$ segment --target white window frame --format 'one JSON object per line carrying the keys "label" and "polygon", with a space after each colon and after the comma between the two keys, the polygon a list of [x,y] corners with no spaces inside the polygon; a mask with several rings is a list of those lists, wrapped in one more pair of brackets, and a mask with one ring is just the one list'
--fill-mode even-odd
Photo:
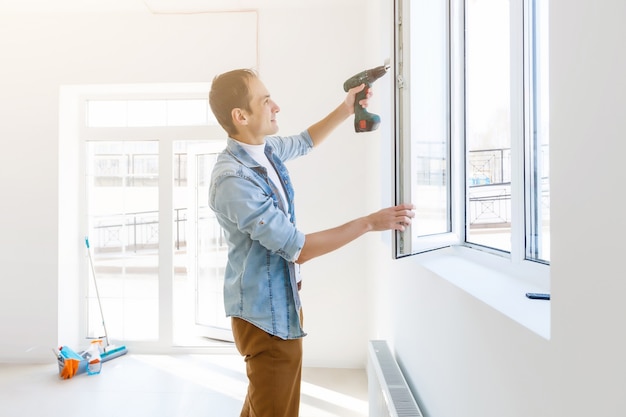
{"label": "white window frame", "polygon": [[[172,249],[174,216],[173,196],[174,192],[173,169],[173,142],[182,139],[204,141],[214,138],[225,138],[226,134],[219,125],[136,127],[87,127],[87,103],[91,100],[151,100],[174,99],[207,99],[211,83],[169,83],[165,84],[89,85],[77,87],[78,123],[78,139],[80,160],[79,173],[81,195],[79,197],[79,229],[85,234],[88,229],[86,185],[85,181],[86,171],[84,159],[87,141],[128,141],[157,140],[159,144],[159,267],[158,271],[159,289],[159,332],[157,341],[132,341],[124,343],[134,351],[146,353],[154,352],[165,353],[177,351],[174,343],[173,320],[173,288],[174,254]],[[81,285],[81,311],[87,311],[86,295],[87,291],[86,280]],[[84,339],[88,336],[86,319],[81,318],[79,338]],[[206,348],[184,348],[188,352],[204,352]],[[84,261],[81,270],[88,271],[88,266]],[[231,347],[221,349],[225,352],[232,352]],[[211,352],[220,352],[220,348],[211,348]],[[90,277],[86,272],[84,277]]]}
{"label": "white window frame", "polygon": [[[448,0],[449,18],[449,100],[449,183],[449,232],[412,239],[410,230],[396,233],[393,251],[394,258],[425,254],[430,258],[433,251],[441,250],[495,269],[507,276],[523,277],[543,288],[549,288],[549,263],[526,259],[525,241],[526,227],[525,162],[525,145],[529,139],[525,137],[530,131],[528,101],[531,93],[529,83],[524,81],[530,76],[529,53],[524,25],[530,18],[529,9],[526,5],[527,0],[510,0],[511,32],[511,102],[512,122],[511,145],[513,154],[511,179],[512,219],[511,226],[512,244],[510,253],[466,243],[465,221],[467,217],[468,197],[466,191],[465,155],[464,62],[464,0]],[[414,1],[408,0],[396,0],[394,17],[396,85],[394,91],[394,104],[396,109],[394,187],[396,203],[410,202],[410,191],[407,198],[406,190],[411,186],[406,183],[403,171],[410,171],[410,142],[404,135],[411,131],[406,108],[407,96],[400,87],[405,81],[404,61],[410,61],[409,48],[402,44],[408,35],[410,23],[402,16]]]}

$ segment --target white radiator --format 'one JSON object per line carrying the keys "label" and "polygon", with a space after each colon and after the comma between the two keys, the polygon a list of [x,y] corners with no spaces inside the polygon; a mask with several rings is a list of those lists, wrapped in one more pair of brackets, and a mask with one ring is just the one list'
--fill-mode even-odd
{"label": "white radiator", "polygon": [[369,417],[422,417],[422,414],[394,357],[390,350],[386,341],[382,340],[371,340],[369,344],[367,373],[368,377]]}

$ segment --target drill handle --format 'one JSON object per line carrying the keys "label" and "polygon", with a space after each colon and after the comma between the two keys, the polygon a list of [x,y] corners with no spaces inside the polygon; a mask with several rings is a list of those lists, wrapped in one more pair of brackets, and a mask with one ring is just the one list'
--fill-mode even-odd
{"label": "drill handle", "polygon": [[367,111],[367,110],[361,106],[360,101],[366,99],[369,88],[371,88],[371,84],[367,83],[365,83],[364,82],[365,86],[361,91],[356,94],[354,104],[354,113],[357,118],[361,115],[368,112]]}
{"label": "drill handle", "polygon": [[369,132],[377,129],[380,122],[380,117],[377,115],[369,112],[358,103],[367,97],[367,93],[372,84],[365,82],[365,86],[363,90],[357,93],[355,97],[354,108],[354,128],[356,133]]}

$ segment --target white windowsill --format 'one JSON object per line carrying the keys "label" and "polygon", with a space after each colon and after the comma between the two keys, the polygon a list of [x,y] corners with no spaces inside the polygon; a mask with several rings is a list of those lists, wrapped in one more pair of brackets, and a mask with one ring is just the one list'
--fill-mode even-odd
{"label": "white windowsill", "polygon": [[520,324],[546,339],[550,340],[550,301],[529,299],[524,295],[528,292],[550,293],[549,277],[549,267],[545,265],[535,265],[529,261],[516,265],[512,265],[510,260],[494,255],[463,247],[451,247],[418,255],[418,260],[423,267],[443,278]]}

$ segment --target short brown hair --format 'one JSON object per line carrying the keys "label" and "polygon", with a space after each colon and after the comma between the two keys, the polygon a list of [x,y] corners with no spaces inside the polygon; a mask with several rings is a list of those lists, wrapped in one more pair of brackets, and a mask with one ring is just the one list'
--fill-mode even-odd
{"label": "short brown hair", "polygon": [[237,133],[237,129],[232,120],[232,110],[236,108],[240,108],[247,111],[251,111],[250,107],[249,80],[254,77],[258,76],[254,70],[250,69],[237,69],[216,76],[213,80],[209,96],[209,103],[212,111],[219,123],[229,135],[233,135]]}

